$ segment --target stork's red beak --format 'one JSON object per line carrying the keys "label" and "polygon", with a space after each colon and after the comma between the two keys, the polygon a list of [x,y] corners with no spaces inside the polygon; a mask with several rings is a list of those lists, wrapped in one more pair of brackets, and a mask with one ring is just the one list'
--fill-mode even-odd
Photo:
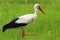
{"label": "stork's red beak", "polygon": [[41,7],[39,5],[39,9],[45,16],[45,14]]}

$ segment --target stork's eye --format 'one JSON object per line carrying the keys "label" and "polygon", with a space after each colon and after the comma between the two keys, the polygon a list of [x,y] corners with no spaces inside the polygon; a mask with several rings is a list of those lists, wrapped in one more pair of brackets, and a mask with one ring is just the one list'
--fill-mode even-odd
{"label": "stork's eye", "polygon": [[40,7],[39,5],[38,7]]}
{"label": "stork's eye", "polygon": [[40,7],[41,6],[38,6],[38,10]]}

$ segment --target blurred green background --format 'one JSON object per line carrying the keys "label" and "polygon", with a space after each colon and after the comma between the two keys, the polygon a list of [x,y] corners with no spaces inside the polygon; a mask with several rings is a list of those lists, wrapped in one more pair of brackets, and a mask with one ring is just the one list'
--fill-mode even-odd
{"label": "blurred green background", "polygon": [[24,40],[60,40],[60,0],[0,0],[0,40],[22,40],[21,33],[22,31],[21,30],[13,29],[9,30],[5,30],[7,31],[3,33],[2,30],[3,26],[8,23],[13,19],[22,15],[30,13],[34,13],[34,7],[33,9],[34,4],[39,3],[37,4],[41,4],[40,5],[43,9],[45,11],[46,15],[44,15],[40,12],[38,12],[38,16],[37,17],[36,22],[33,23],[29,25],[28,26],[26,29],[26,34],[33,33],[35,33],[39,36],[26,36],[25,35]]}

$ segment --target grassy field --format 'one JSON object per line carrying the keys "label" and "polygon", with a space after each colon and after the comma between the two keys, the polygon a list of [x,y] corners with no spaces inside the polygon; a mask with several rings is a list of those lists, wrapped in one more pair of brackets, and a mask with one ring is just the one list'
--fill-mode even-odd
{"label": "grassy field", "polygon": [[[24,40],[60,40],[60,0],[55,0],[47,1],[49,0],[44,1],[40,0],[42,1],[39,3],[44,10],[46,14],[47,15],[44,15],[40,12],[38,12],[38,16],[37,17],[36,22],[33,23],[29,25],[28,26],[26,29],[26,34],[33,33],[35,33],[39,36],[28,36],[24,37]],[[33,7],[34,3],[23,4],[19,3],[18,2],[20,1],[14,2],[9,2],[11,1],[8,2],[4,1],[0,1],[0,40],[22,40],[21,34],[21,30],[12,29],[10,30],[5,30],[7,31],[3,33],[2,30],[3,26],[8,23],[13,19],[22,15],[29,13],[34,13],[34,11]],[[17,0],[15,0],[15,1],[16,1]]]}

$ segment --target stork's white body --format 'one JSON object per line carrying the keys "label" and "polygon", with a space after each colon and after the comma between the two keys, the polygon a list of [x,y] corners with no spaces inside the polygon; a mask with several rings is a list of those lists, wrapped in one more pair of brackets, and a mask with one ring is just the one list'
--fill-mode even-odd
{"label": "stork's white body", "polygon": [[[36,16],[38,15],[32,14],[28,14],[18,17],[19,18],[15,23],[19,24],[20,23],[24,23],[29,24],[35,21],[36,20]],[[20,30],[26,29],[24,28],[28,26],[22,26],[24,27],[20,27],[17,29],[22,29]]]}

